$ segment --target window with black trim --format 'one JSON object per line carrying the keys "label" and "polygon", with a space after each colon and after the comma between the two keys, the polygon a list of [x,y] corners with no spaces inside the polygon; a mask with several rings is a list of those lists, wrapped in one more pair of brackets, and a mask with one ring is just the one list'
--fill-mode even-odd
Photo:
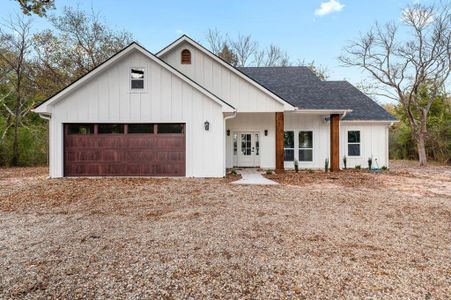
{"label": "window with black trim", "polygon": [[128,133],[130,134],[149,133],[154,133],[154,125],[152,124],[129,124],[128,127]]}
{"label": "window with black trim", "polygon": [[313,160],[313,132],[311,131],[300,131],[299,134],[299,161],[304,162],[312,162]]}
{"label": "window with black trim", "polygon": [[145,86],[144,85],[145,72],[144,68],[131,68],[130,75],[131,85],[131,89],[134,90],[144,90]]}
{"label": "window with black trim", "polygon": [[359,131],[353,130],[355,131],[348,131],[347,135],[348,149],[348,156],[360,156],[361,149],[360,148],[360,131]]}
{"label": "window with black trim", "polygon": [[284,161],[294,161],[294,132],[292,131],[285,131],[284,134]]}
{"label": "window with black trim", "polygon": [[124,132],[124,124],[99,124],[98,127],[98,133],[101,134],[123,134]]}
{"label": "window with black trim", "polygon": [[191,64],[191,53],[188,49],[184,49],[183,51],[182,49],[181,56],[181,64]]}
{"label": "window with black trim", "polygon": [[69,124],[68,127],[68,134],[83,134],[85,135],[90,134],[94,134],[94,125],[92,124]]}
{"label": "window with black trim", "polygon": [[159,124],[157,125],[158,129],[157,128],[158,134],[174,134],[183,133],[183,128],[184,128],[183,124],[166,124],[162,123],[164,124]]}

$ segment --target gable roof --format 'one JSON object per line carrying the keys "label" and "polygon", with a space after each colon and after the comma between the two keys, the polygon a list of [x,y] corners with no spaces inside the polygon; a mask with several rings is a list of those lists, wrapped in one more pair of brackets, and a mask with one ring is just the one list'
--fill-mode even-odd
{"label": "gable roof", "polygon": [[184,42],[186,42],[217,62],[232,72],[269,96],[275,100],[285,105],[286,110],[295,110],[295,105],[288,100],[282,97],[276,92],[266,87],[239,69],[231,65],[220,57],[216,55],[206,48],[186,35],[182,35],[182,36],[167,46],[156,53],[156,56],[161,57]]}
{"label": "gable roof", "polygon": [[86,74],[76,80],[44,101],[36,105],[33,109],[33,111],[40,113],[48,112],[40,108],[40,107],[51,104],[61,99],[73,90],[82,85],[101,72],[132,51],[138,51],[143,54],[156,63],[173,74],[175,75],[206,96],[219,104],[228,112],[232,112],[236,111],[234,107],[225,101],[203,87],[167,63],[156,56],[136,42],[133,42]]}
{"label": "gable roof", "polygon": [[343,120],[360,120],[395,121],[396,119],[370,98],[347,81],[322,81],[307,67],[245,67],[239,69],[243,72],[296,106],[300,109],[351,109],[352,111],[345,116]]}

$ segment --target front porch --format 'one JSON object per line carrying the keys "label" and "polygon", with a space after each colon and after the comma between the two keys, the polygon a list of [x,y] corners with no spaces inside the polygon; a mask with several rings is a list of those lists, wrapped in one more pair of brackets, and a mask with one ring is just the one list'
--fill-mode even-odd
{"label": "front porch", "polygon": [[265,169],[274,169],[278,171],[294,168],[294,162],[298,161],[300,168],[308,168],[315,169],[324,168],[325,159],[329,159],[330,171],[338,171],[340,167],[340,114],[335,111],[317,111],[308,113],[291,112],[239,113],[234,117],[226,120],[226,168],[241,167],[255,167]]}

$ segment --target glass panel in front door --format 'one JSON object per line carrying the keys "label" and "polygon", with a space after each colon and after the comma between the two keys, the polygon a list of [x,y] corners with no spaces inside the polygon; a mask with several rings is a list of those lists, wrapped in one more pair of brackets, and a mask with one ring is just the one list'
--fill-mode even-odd
{"label": "glass panel in front door", "polygon": [[251,149],[252,145],[251,140],[251,134],[241,134],[241,148],[242,154],[246,156],[250,156],[252,151]]}

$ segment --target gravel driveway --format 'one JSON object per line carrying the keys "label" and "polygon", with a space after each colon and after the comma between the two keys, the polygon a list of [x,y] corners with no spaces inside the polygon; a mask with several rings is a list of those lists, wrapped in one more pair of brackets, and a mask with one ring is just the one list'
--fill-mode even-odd
{"label": "gravel driveway", "polygon": [[[451,259],[450,255],[451,195],[447,192],[451,183],[450,168],[427,169],[424,177],[411,175],[420,170],[405,168],[396,176],[385,175],[375,178],[382,183],[377,188],[370,185],[311,184],[312,187],[280,184],[276,186],[247,186],[233,185],[222,179],[76,179],[48,180],[44,167],[23,169],[0,169],[0,298],[250,298],[255,299],[286,298],[447,298],[451,293]],[[417,186],[406,190],[409,180]],[[433,180],[434,188],[425,193]]]}

